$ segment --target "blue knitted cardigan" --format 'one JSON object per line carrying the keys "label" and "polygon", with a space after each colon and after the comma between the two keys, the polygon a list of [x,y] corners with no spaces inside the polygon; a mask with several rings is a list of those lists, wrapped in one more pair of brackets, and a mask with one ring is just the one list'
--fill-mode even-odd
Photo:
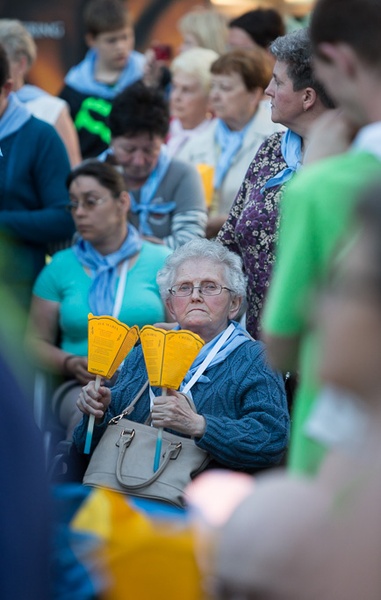
{"label": "blue knitted cardigan", "polygon": [[[203,436],[195,440],[197,445],[210,453],[217,464],[222,467],[250,472],[279,463],[287,446],[289,434],[289,417],[285,392],[282,377],[271,369],[266,362],[263,344],[256,341],[250,341],[241,345],[228,356],[225,361],[204,371],[209,382],[196,382],[192,388],[192,394],[198,413],[204,416],[206,423],[206,430]],[[121,413],[147,379],[147,374],[141,348],[139,345],[129,355],[119,376],[118,382],[112,389],[112,401],[102,423],[94,428],[92,450],[98,442],[111,418]],[[145,422],[149,414],[150,403],[147,389],[128,419],[138,422]],[[88,417],[84,416],[74,433],[74,441],[79,451],[83,451],[87,427]]]}

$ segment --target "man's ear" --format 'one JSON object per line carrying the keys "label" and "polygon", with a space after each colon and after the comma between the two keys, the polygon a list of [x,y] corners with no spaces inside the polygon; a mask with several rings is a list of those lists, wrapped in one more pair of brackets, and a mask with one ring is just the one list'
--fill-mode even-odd
{"label": "man's ear", "polygon": [[86,44],[89,48],[93,48],[96,42],[96,36],[90,33],[87,33],[85,36],[85,40]]}
{"label": "man's ear", "polygon": [[317,45],[317,52],[319,59],[334,65],[341,70],[347,75],[351,76],[355,73],[357,64],[357,58],[355,53],[349,45],[344,43],[333,43],[323,42]]}

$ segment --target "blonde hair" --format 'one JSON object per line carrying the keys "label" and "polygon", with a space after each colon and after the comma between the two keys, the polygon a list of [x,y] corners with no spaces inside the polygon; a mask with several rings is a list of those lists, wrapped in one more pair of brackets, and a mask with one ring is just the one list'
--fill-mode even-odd
{"label": "blonde hair", "polygon": [[0,19],[0,42],[6,50],[8,57],[11,62],[18,62],[24,55],[27,59],[29,68],[31,67],[37,56],[37,50],[36,45],[31,35],[19,20],[5,19]]}
{"label": "blonde hair", "polygon": [[220,13],[211,9],[204,9],[200,7],[185,14],[178,22],[178,27],[182,35],[189,34],[195,37],[200,47],[211,49],[220,54],[224,53],[226,50],[227,36],[228,30],[226,18]]}
{"label": "blonde hair", "polygon": [[206,48],[197,47],[185,51],[180,54],[172,61],[171,68],[172,75],[179,71],[195,77],[201,85],[205,94],[209,94],[211,83],[211,73],[210,69],[212,64],[217,60],[219,55],[213,50]]}

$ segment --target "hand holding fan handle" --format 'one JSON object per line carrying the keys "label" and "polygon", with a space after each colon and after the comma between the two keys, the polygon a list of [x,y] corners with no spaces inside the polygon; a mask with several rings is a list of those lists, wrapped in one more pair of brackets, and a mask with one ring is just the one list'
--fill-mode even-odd
{"label": "hand holding fan handle", "polygon": [[[155,453],[153,470],[155,473],[158,469],[160,464],[160,459],[161,455],[162,445],[163,427],[159,427],[157,436]],[[162,388],[162,396],[165,397],[167,393],[167,388]]]}
{"label": "hand holding fan handle", "polygon": [[[94,426],[95,420],[95,416],[91,414],[89,417],[88,425],[84,450],[84,454],[89,454],[90,452]],[[96,375],[95,384],[95,391],[98,391],[101,383],[101,377],[100,375]]]}

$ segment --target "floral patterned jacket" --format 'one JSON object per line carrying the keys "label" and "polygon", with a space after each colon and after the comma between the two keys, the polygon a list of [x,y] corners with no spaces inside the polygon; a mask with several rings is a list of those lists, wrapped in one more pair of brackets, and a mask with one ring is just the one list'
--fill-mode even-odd
{"label": "floral patterned jacket", "polygon": [[246,327],[248,331],[254,338],[258,337],[260,326],[259,320],[275,259],[275,244],[278,236],[279,220],[279,203],[283,193],[284,185],[274,186],[261,192],[264,184],[287,166],[281,152],[281,140],[284,133],[275,133],[262,144],[249,167],[243,182],[232,207],[228,218],[218,235],[217,240],[234,252],[241,256],[245,273],[248,279],[247,296]]}

